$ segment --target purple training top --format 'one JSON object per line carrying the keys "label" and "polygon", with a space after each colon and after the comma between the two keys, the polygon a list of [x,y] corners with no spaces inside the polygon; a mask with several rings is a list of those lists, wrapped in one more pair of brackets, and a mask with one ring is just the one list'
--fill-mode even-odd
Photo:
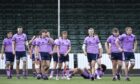
{"label": "purple training top", "polygon": [[6,52],[12,52],[12,38],[6,38],[3,40],[4,50]]}
{"label": "purple training top", "polygon": [[134,47],[134,43],[136,39],[135,35],[131,34],[132,35],[122,34],[120,37],[119,35],[119,39],[122,43],[122,47],[125,52],[133,52]]}
{"label": "purple training top", "polygon": [[54,47],[53,52],[53,53],[57,53],[57,48],[55,46],[57,46],[57,41],[60,41],[57,39],[55,39],[54,44],[55,49]]}
{"label": "purple training top", "polygon": [[25,44],[27,40],[27,38],[26,34],[22,33],[24,34],[15,34],[12,39],[14,42],[15,40],[15,50],[18,51],[25,51]]}
{"label": "purple training top", "polygon": [[55,42],[56,45],[59,46],[59,53],[61,54],[65,54],[68,50],[70,46],[71,48],[71,41],[69,39],[65,39],[59,38],[58,41]]}
{"label": "purple training top", "polygon": [[54,44],[52,43],[50,43],[50,41],[51,39],[47,37],[43,38],[39,38],[36,42],[36,46],[40,47],[39,48],[39,52],[46,52],[51,53],[52,51],[52,47],[50,46]]}
{"label": "purple training top", "polygon": [[86,45],[86,49],[87,53],[98,54],[99,54],[99,48],[98,43],[99,45],[100,41],[98,37],[99,36],[91,36],[93,37],[87,36],[84,40],[84,44]]}
{"label": "purple training top", "polygon": [[112,35],[108,37],[107,42],[111,44],[111,52],[116,53],[120,52],[116,45],[115,40],[116,42],[116,40],[119,36],[118,37],[113,35]]}

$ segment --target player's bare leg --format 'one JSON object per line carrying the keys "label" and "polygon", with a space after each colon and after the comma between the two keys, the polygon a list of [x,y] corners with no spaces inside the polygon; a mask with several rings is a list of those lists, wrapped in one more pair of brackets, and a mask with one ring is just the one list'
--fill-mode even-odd
{"label": "player's bare leg", "polygon": [[112,69],[113,79],[111,80],[115,81],[116,79],[117,66],[117,61],[116,60],[112,60],[112,67],[113,67]]}
{"label": "player's bare leg", "polygon": [[59,80],[59,75],[60,77],[62,67],[62,63],[58,63],[58,67],[56,76],[56,80]]}
{"label": "player's bare leg", "polygon": [[20,73],[19,75],[20,71],[19,68],[20,60],[16,60],[16,69],[17,79],[20,79]]}
{"label": "player's bare leg", "polygon": [[7,78],[10,79],[10,67],[9,69],[10,65],[10,62],[7,61],[6,64],[6,66],[5,66]]}
{"label": "player's bare leg", "polygon": [[46,69],[47,67],[46,60],[42,60],[41,65],[41,70],[44,81],[45,80],[49,79],[47,78]]}
{"label": "player's bare leg", "polygon": [[118,66],[116,76],[117,74],[117,79],[120,80],[120,75],[122,67],[122,61],[120,60],[118,60],[117,63]]}
{"label": "player's bare leg", "polygon": [[24,59],[23,62],[23,76],[26,80],[27,76],[27,68],[26,70],[27,66],[27,63]]}
{"label": "player's bare leg", "polygon": [[35,61],[35,67],[37,75],[37,79],[41,79],[41,63],[37,58]]}
{"label": "player's bare leg", "polygon": [[94,80],[95,71],[95,67],[96,61],[92,60],[91,65],[91,71],[92,75],[91,76],[91,80]]}
{"label": "player's bare leg", "polygon": [[35,65],[35,61],[32,61],[32,67],[33,77],[37,76],[36,75]]}
{"label": "player's bare leg", "polygon": [[56,69],[58,63],[56,62],[54,62],[53,68],[50,74],[50,77],[48,78],[52,79],[54,74],[54,72]]}

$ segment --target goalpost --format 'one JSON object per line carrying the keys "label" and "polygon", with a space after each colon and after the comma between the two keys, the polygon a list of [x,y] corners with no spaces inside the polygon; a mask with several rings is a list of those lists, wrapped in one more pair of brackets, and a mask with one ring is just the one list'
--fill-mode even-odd
{"label": "goalpost", "polygon": [[60,37],[60,0],[58,0],[58,37]]}

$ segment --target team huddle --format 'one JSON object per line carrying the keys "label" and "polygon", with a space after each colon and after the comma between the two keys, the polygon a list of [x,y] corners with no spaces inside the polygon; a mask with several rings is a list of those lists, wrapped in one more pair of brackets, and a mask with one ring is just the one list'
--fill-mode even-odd
{"label": "team huddle", "polygon": [[[102,64],[101,65],[101,61],[103,50],[100,40],[97,34],[96,35],[93,28],[89,28],[88,31],[88,36],[84,39],[82,47],[83,53],[87,56],[88,62],[88,66],[83,69],[78,68],[70,69],[69,66],[69,54],[71,50],[71,42],[69,38],[68,40],[68,33],[67,31],[63,31],[61,32],[61,36],[56,39],[55,40],[51,37],[50,32],[45,29],[42,29],[39,33],[39,35],[33,36],[31,40],[27,41],[27,36],[24,32],[23,34],[23,30],[22,26],[17,28],[17,32],[14,36],[12,32],[8,32],[6,37],[3,41],[1,52],[1,59],[4,59],[4,55],[6,59],[5,71],[6,69],[7,79],[11,79],[13,75],[13,65],[15,57],[16,59],[16,75],[17,79],[21,79],[21,76],[26,79],[28,74],[27,63],[27,57],[26,53],[28,52],[32,61],[32,68],[33,76],[37,78],[38,79],[42,79],[46,80],[55,78],[57,80],[61,79],[65,79],[69,80],[76,74],[78,74],[85,79],[95,80],[96,79],[101,79],[101,78],[106,70],[106,65]],[[134,53],[136,49],[137,45],[137,43],[136,38],[134,34],[132,34],[132,28],[130,27],[126,27],[125,32],[125,33],[121,35],[120,36],[119,31],[117,28],[113,28],[112,31],[112,35],[108,37],[108,38],[105,44],[106,51],[112,62],[112,71],[113,77],[112,79],[113,81],[121,79],[120,74],[121,76],[122,63],[124,60],[125,64],[125,72],[126,80],[130,82],[129,73],[133,68],[135,64],[135,58]],[[22,75],[21,75],[19,66],[22,59],[23,64],[22,71]],[[51,59],[53,59],[53,67],[50,71],[50,67]],[[97,68],[95,68],[96,62],[97,64]],[[86,68],[89,66],[90,66],[90,68]]]}

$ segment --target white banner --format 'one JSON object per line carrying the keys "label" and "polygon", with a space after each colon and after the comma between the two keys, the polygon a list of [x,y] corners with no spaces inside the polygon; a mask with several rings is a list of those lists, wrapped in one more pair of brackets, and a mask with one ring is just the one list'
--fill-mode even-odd
{"label": "white banner", "polygon": [[[78,52],[77,57],[78,67],[81,68],[89,67],[88,64],[87,57],[85,56],[83,55],[85,54],[79,53]],[[108,56],[107,54],[103,54],[101,60],[102,64],[105,64],[107,67],[107,69],[112,69],[112,65],[111,61]],[[134,69],[140,69],[140,53],[136,53],[135,56],[135,60],[136,58],[135,63],[136,63]],[[69,66],[70,68],[74,68],[74,57],[72,53],[70,54],[69,55],[69,61],[70,59]],[[1,60],[0,58],[0,69],[5,69],[5,57],[4,60]],[[31,69],[32,67],[32,61],[29,56],[28,54],[28,62],[27,60],[28,64],[28,69]],[[52,68],[53,64],[53,58],[51,62],[51,67],[49,68]],[[16,62],[14,62],[14,70],[16,66]],[[22,62],[21,60],[20,67],[21,69],[22,67]]]}

